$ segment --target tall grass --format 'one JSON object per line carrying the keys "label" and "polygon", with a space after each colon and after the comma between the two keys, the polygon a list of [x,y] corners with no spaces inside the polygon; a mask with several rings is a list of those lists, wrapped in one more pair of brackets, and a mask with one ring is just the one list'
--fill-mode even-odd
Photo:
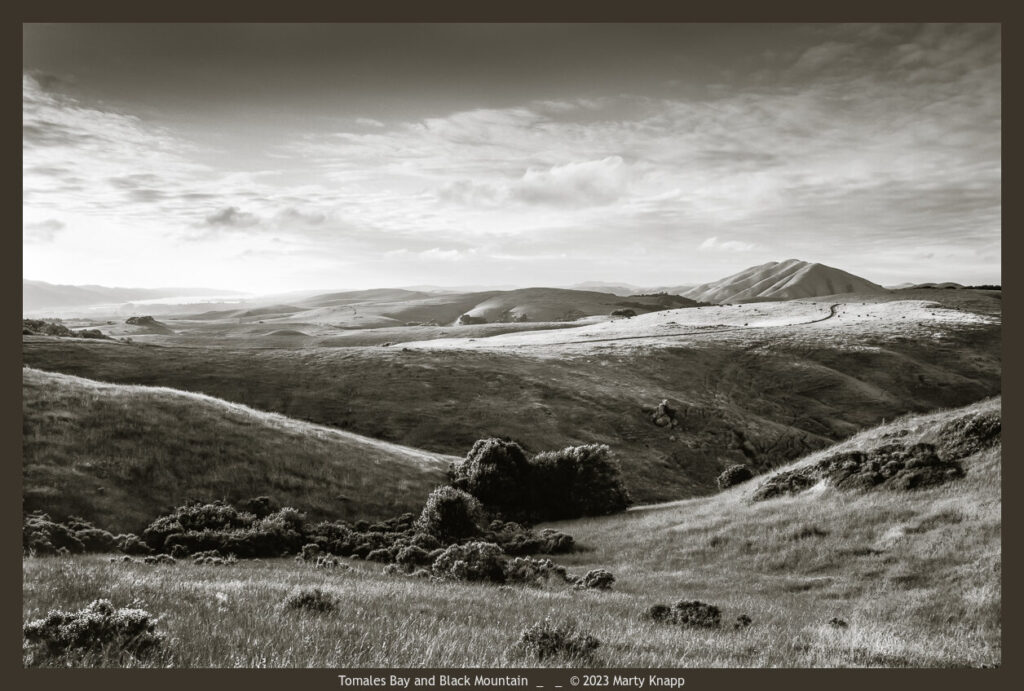
{"label": "tall grass", "polygon": [[[752,487],[740,485],[718,496],[637,509],[619,515],[551,524],[575,536],[582,551],[558,557],[575,574],[602,567],[616,574],[614,590],[602,592],[435,582],[381,574],[379,565],[354,560],[352,572],[329,572],[282,560],[242,562],[229,566],[116,564],[95,556],[30,558],[24,561],[24,617],[30,621],[52,608],[76,609],[101,596],[121,605],[139,599],[155,614],[168,638],[160,653],[140,664],[192,667],[505,666],[564,664],[558,660],[538,662],[513,656],[510,649],[524,629],[548,617],[555,621],[571,618],[602,642],[593,665],[642,667],[811,667],[970,667],[999,665],[1001,661],[1000,447],[963,459],[966,477],[925,491],[856,493],[819,489],[794,497],[754,503],[747,500]],[[641,615],[650,605],[685,600],[705,601],[722,608],[721,629],[690,629],[651,621]],[[314,616],[281,612],[280,604],[296,588],[319,588],[338,599],[338,611]],[[907,439],[926,439],[948,414],[906,418],[849,441],[870,446],[894,430],[908,429]],[[730,623],[743,614],[752,618],[751,626],[734,630]],[[833,616],[849,622],[847,629],[828,625]]]}

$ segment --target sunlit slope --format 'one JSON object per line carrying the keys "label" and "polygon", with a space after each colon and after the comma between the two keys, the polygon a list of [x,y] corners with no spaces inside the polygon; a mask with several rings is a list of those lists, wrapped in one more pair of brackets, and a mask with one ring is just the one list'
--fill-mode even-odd
{"label": "sunlit slope", "polygon": [[162,388],[115,385],[27,368],[23,369],[24,456],[24,497],[26,510],[41,509],[60,515],[77,514],[113,530],[136,530],[166,508],[189,499],[243,499],[263,494],[306,511],[311,515],[375,519],[418,510],[431,490],[442,482],[450,458],[264,412],[203,395]]}

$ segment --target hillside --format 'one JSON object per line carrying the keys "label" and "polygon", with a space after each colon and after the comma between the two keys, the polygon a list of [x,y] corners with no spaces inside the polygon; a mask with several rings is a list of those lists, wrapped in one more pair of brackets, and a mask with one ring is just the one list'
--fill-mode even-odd
{"label": "hillside", "polygon": [[[959,458],[966,475],[944,485],[926,490],[853,492],[821,488],[790,498],[751,503],[748,496],[763,477],[711,497],[635,509],[614,516],[549,524],[574,536],[581,550],[553,558],[578,575],[600,567],[615,575],[612,591],[572,591],[562,587],[497,586],[382,575],[380,564],[350,559],[341,577],[288,559],[243,562],[230,566],[112,564],[106,555],[24,559],[24,620],[29,621],[54,608],[78,608],[101,596],[123,604],[141,597],[171,641],[147,666],[238,667],[258,663],[271,667],[434,667],[565,666],[564,659],[537,661],[508,654],[520,632],[545,618],[572,618],[602,643],[590,667],[680,668],[731,667],[991,667],[1001,665],[1000,447],[999,443]],[[881,443],[939,442],[946,424],[962,430],[964,417],[998,417],[1000,401],[994,398],[957,410],[901,418],[851,438],[841,448],[872,448]],[[682,600],[697,600],[721,607],[721,628],[686,629],[642,616],[654,604],[673,604]],[[308,617],[282,614],[279,603],[295,588],[321,588],[338,599],[338,614]],[[751,618],[748,627],[733,628],[741,615]],[[302,626],[301,646],[296,644],[293,626]],[[828,624],[834,617],[847,622],[845,629]]]}
{"label": "hillside", "polygon": [[[1001,660],[1001,444],[963,444],[967,419],[1000,419],[999,397],[961,408],[920,416],[907,416],[861,433],[843,443],[818,452],[778,471],[790,471],[837,452],[896,444],[905,447],[921,442],[937,444],[940,456],[958,459],[965,471],[964,477],[933,488],[909,491],[842,491],[826,485],[792,497],[752,502],[751,494],[768,476],[757,477],[716,496],[635,509],[617,516],[551,524],[574,535],[578,543],[594,551],[566,559],[568,564],[602,564],[617,575],[616,590],[649,603],[696,599],[720,605],[729,619],[746,612],[756,622],[740,641],[727,635],[690,638],[686,657],[698,666],[995,666]],[[632,664],[657,666],[664,639],[639,636],[653,650],[633,653]],[[837,631],[826,623],[834,616],[848,621],[849,629]],[[629,646],[628,636],[609,631],[609,635]]]}
{"label": "hillside", "polygon": [[519,321],[540,321],[544,322],[573,321],[582,317],[608,314],[618,309],[631,309],[637,313],[696,306],[697,302],[673,295],[647,296],[616,296],[605,292],[544,288],[530,288],[502,292],[481,302],[465,312],[472,317],[481,318],[488,322]]}
{"label": "hillside", "polygon": [[752,267],[717,281],[697,286],[682,294],[686,297],[703,302],[718,303],[739,302],[770,299],[785,300],[851,293],[871,294],[885,292],[883,287],[847,272],[821,264],[792,259],[780,262],[772,262]]}
{"label": "hillside", "polygon": [[308,512],[313,517],[382,518],[420,509],[428,493],[443,480],[449,458],[275,415],[207,396],[162,388],[114,385],[27,368],[23,369],[23,407],[24,497],[26,510],[42,509],[57,516],[78,515],[114,530],[139,530],[162,510],[190,499],[243,499],[263,494]]}
{"label": "hillside", "polygon": [[[412,447],[461,456],[482,436],[511,436],[533,453],[588,442],[608,443],[619,456],[629,488],[638,501],[653,502],[713,492],[716,475],[727,465],[744,461],[763,468],[783,463],[897,415],[965,404],[1001,392],[1001,301],[974,291],[924,291],[903,302],[886,295],[874,303],[786,302],[680,309],[556,331],[391,345],[323,348],[147,345],[24,336],[23,359],[28,366],[111,382],[163,386],[204,393],[246,405]],[[666,399],[673,412],[670,423],[657,424],[656,407]]]}

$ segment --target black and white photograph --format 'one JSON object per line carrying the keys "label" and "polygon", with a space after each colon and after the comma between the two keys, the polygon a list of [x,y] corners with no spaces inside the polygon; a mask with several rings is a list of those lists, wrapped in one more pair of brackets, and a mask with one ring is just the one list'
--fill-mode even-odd
{"label": "black and white photograph", "polygon": [[540,687],[536,668],[565,668],[564,689],[682,687],[684,677],[656,671],[720,668],[999,668],[1002,663],[1002,26],[997,23],[408,22],[232,23],[22,23],[22,668],[294,668],[328,670],[332,687]]}

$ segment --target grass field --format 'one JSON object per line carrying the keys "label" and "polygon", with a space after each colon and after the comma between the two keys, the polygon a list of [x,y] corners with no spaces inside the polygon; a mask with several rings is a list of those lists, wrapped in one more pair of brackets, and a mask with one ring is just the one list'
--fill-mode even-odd
{"label": "grass field", "polygon": [[[456,347],[403,347],[273,348],[126,344],[28,336],[24,338],[23,361],[31,367],[115,383],[160,386],[201,393],[294,418],[437,453],[461,456],[482,436],[511,436],[533,452],[590,442],[608,443],[619,456],[630,491],[639,502],[653,502],[710,493],[718,473],[730,463],[745,462],[764,468],[783,463],[899,414],[962,405],[1001,392],[1000,324],[957,322],[958,313],[998,315],[999,301],[987,296],[964,296],[958,291],[931,291],[961,301],[948,307],[914,311],[916,322],[884,304],[851,303],[839,309],[837,318],[803,327],[786,324],[786,310],[801,310],[799,322],[828,316],[828,304],[781,304],[685,309],[628,319],[629,324],[661,319],[675,321],[688,336],[592,343],[585,347],[489,348],[482,339]],[[678,426],[670,429],[653,425],[650,410],[666,398],[680,413]],[[767,325],[743,327],[746,311]],[[570,340],[577,329],[561,329],[552,338]],[[714,329],[715,323],[734,324],[728,330]]]}
{"label": "grass field", "polygon": [[[790,498],[753,503],[748,500],[757,480],[715,496],[635,509],[624,514],[553,525],[575,536],[582,550],[556,559],[575,573],[606,567],[618,577],[612,592],[448,584],[380,574],[380,566],[353,560],[351,572],[327,572],[285,560],[239,562],[230,566],[115,564],[100,556],[26,558],[24,564],[24,619],[31,620],[56,607],[72,610],[102,596],[123,607],[136,599],[160,619],[159,629],[168,635],[161,651],[143,665],[188,667],[529,666],[539,663],[510,655],[509,648],[523,628],[547,616],[573,618],[602,641],[595,664],[611,666],[900,667],[975,667],[1001,664],[1001,533],[1000,446],[964,458],[966,477],[937,488],[912,492],[844,493],[824,487]],[[698,630],[654,623],[639,616],[649,605],[696,598],[723,608],[721,630]],[[939,425],[966,411],[901,418],[853,437],[842,448],[870,448],[899,433],[906,442],[932,440]],[[341,599],[339,612],[321,615],[285,613],[279,605],[296,586],[319,586]],[[999,410],[998,398],[971,406],[966,412]],[[745,613],[754,621],[748,628],[732,630],[731,621]],[[834,616],[848,621],[846,630],[828,626]]]}
{"label": "grass field", "polygon": [[108,384],[25,368],[23,372],[23,478],[25,510],[41,509],[57,516],[78,515],[114,531],[141,531],[159,512],[190,499],[209,500],[220,498],[238,500],[266,494],[309,513],[310,517],[386,518],[408,511],[418,511],[432,489],[445,481],[447,466],[454,458],[390,444],[204,396],[159,388]]}

